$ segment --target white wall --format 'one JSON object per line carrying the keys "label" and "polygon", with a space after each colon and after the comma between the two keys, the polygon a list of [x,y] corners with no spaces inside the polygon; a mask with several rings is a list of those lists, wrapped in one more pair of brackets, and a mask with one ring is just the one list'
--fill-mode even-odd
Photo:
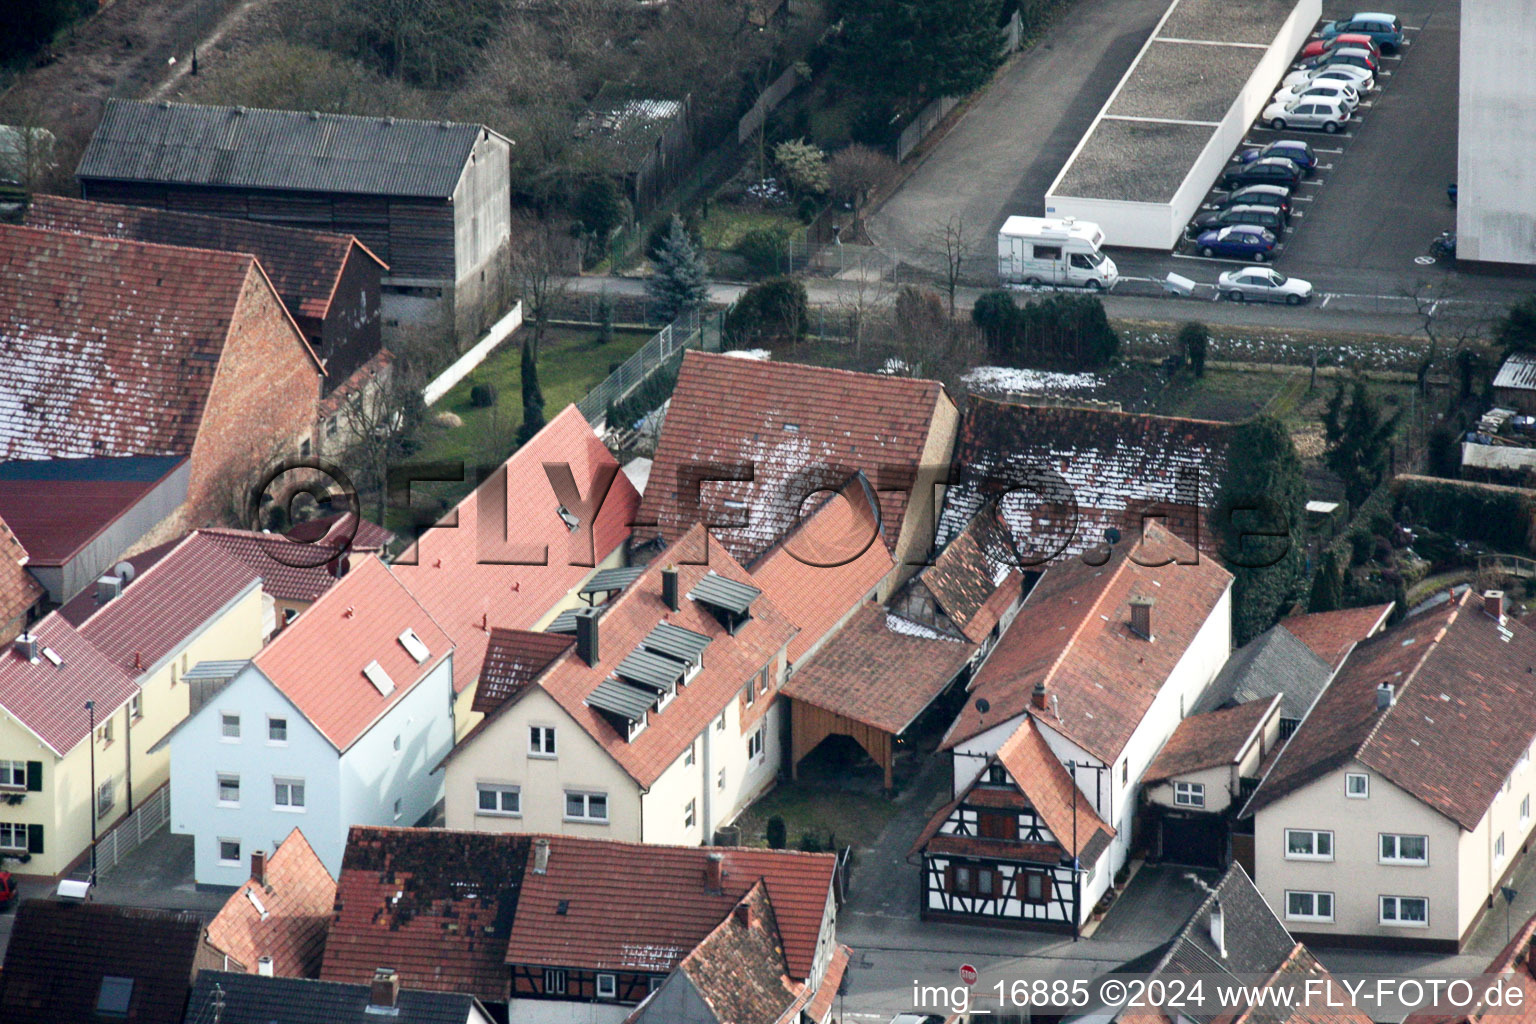
{"label": "white wall", "polygon": [[542,999],[511,999],[509,1003],[509,1019],[520,1024],[621,1024],[635,1009],[633,1005],[614,1003],[598,1003]]}
{"label": "white wall", "polygon": [[1045,198],[1045,217],[1073,217],[1098,224],[1104,232],[1105,245],[1169,250],[1176,243],[1184,222],[1175,222],[1173,206],[1166,204],[1122,201],[1047,194]]}
{"label": "white wall", "polygon": [[[452,653],[443,659],[345,752],[341,759],[341,802],[344,826],[354,824],[411,826],[424,816],[442,795],[443,776],[431,772],[452,747],[454,738],[452,676]],[[393,812],[396,799],[401,803],[400,814]],[[332,873],[339,874],[339,860]],[[400,750],[394,749],[397,736]]]}
{"label": "white wall", "polygon": [[1466,0],[1461,5],[1458,164],[1457,259],[1536,264],[1536,174],[1529,156],[1536,147],[1536,91],[1531,82],[1531,69],[1536,67],[1536,8],[1526,0]]}

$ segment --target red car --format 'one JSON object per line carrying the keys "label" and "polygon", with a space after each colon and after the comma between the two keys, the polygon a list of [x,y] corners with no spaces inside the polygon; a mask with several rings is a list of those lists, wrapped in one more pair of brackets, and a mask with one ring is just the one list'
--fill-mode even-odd
{"label": "red car", "polygon": [[1371,36],[1357,33],[1347,33],[1324,39],[1315,39],[1306,44],[1300,54],[1298,59],[1304,60],[1321,55],[1341,47],[1350,47],[1368,50],[1378,65],[1381,60],[1381,52],[1378,45]]}
{"label": "red car", "polygon": [[0,911],[17,901],[19,894],[17,885],[10,872],[0,870]]}

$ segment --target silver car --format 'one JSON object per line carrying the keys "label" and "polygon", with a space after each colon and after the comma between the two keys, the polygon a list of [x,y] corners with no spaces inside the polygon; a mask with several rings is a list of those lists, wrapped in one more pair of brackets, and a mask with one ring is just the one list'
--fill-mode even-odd
{"label": "silver car", "polygon": [[1262,267],[1251,267],[1220,274],[1218,281],[1218,292],[1222,297],[1239,302],[1248,300],[1282,302],[1291,305],[1299,305],[1309,300],[1313,295],[1314,289],[1311,283],[1301,279],[1288,277],[1270,268]]}
{"label": "silver car", "polygon": [[1309,96],[1286,102],[1274,102],[1264,110],[1261,120],[1274,130],[1283,130],[1288,127],[1297,128],[1321,128],[1325,133],[1334,134],[1351,119],[1351,111],[1342,99],[1319,96]]}

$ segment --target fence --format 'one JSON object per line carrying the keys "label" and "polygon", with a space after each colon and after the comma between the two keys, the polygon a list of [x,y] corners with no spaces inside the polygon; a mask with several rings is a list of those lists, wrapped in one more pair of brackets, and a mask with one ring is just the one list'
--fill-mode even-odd
{"label": "fence", "polygon": [[743,144],[757,132],[773,109],[777,107],[792,92],[799,82],[799,75],[792,64],[759,95],[753,105],[739,121],[737,127],[737,144]]}
{"label": "fence", "polygon": [[896,282],[900,275],[900,261],[872,246],[840,243],[822,244],[809,241],[801,235],[790,238],[786,247],[789,273],[858,280]]}
{"label": "fence", "polygon": [[610,404],[626,396],[660,366],[681,350],[702,345],[704,335],[699,314],[695,311],[685,314],[663,328],[603,381],[576,403],[579,410],[593,427],[604,421]]}
{"label": "fence", "polygon": [[96,865],[98,876],[110,870],[148,838],[167,825],[169,818],[169,784],[165,783],[145,799],[131,815],[98,839],[96,850]]}
{"label": "fence", "polygon": [[932,132],[949,112],[960,102],[960,97],[946,97],[936,99],[920,110],[916,117],[903,130],[897,140],[895,157],[898,163],[904,161],[926,136]]}
{"label": "fence", "polygon": [[522,301],[518,301],[505,316],[490,328],[485,336],[423,389],[423,399],[426,406],[431,406],[465,377],[523,323]]}

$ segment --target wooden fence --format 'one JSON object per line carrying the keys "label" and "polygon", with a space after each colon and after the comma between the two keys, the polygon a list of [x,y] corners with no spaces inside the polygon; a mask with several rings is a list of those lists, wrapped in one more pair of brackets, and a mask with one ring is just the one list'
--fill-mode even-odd
{"label": "wooden fence", "polygon": [[799,76],[792,64],[776,79],[765,88],[745,115],[737,122],[737,144],[743,144],[761,128],[769,113],[781,103],[795,88],[799,83]]}

